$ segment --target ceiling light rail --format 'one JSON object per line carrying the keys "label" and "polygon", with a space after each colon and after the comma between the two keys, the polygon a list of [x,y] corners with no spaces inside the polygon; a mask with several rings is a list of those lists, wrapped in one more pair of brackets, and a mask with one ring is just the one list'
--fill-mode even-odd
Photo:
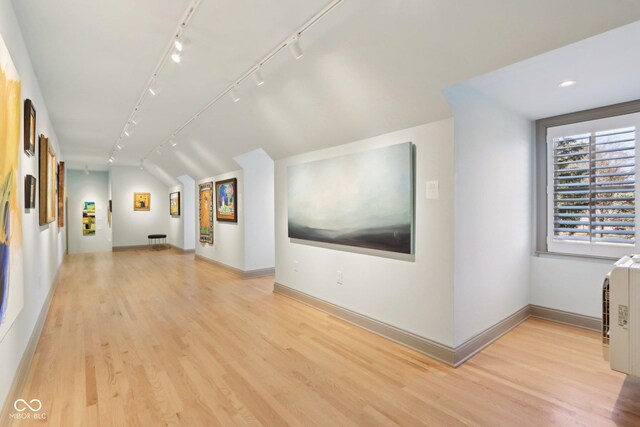
{"label": "ceiling light rail", "polygon": [[[183,51],[187,41],[184,36],[185,30],[202,0],[192,0],[183,16],[177,29],[172,36],[159,61],[154,69],[152,76],[148,79],[141,94],[138,99],[133,110],[129,116],[119,136],[111,150],[109,158],[109,163],[113,163],[116,151],[115,147],[117,146],[122,138],[131,134],[132,128],[140,122],[140,109],[146,96],[149,95],[155,96],[162,90],[157,81],[158,76],[170,58],[175,62],[179,62],[180,55]],[[178,61],[171,57],[178,52]]]}
{"label": "ceiling light rail", "polygon": [[195,114],[182,125],[172,132],[172,137],[164,141],[149,151],[142,160],[143,161],[150,157],[160,147],[164,146],[171,138],[175,138],[188,126],[221,99],[228,95],[236,102],[240,101],[240,97],[237,92],[237,88],[243,81],[252,76],[258,87],[264,83],[261,72],[263,66],[268,63],[271,59],[281,51],[288,47],[295,59],[302,57],[303,52],[299,44],[299,40],[302,34],[308,30],[343,2],[345,0],[333,0],[320,11],[300,27],[300,28],[284,41],[278,45],[258,62],[238,78],[229,86],[221,92],[205,105]]}

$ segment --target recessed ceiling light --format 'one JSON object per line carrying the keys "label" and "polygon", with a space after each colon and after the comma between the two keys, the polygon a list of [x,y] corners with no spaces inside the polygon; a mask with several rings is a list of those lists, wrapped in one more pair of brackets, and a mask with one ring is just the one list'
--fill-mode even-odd
{"label": "recessed ceiling light", "polygon": [[576,84],[577,82],[574,80],[566,80],[562,82],[557,86],[564,88],[572,86]]}

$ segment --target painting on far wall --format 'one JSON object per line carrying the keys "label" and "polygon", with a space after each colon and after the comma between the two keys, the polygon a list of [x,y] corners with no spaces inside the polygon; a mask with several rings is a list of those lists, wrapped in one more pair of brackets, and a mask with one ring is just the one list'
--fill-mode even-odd
{"label": "painting on far wall", "polygon": [[315,241],[409,254],[413,252],[414,167],[412,143],[407,142],[353,154],[290,166],[288,168],[288,234],[290,238]]}
{"label": "painting on far wall", "polygon": [[235,178],[225,180],[216,182],[216,217],[217,221],[226,222],[237,222],[237,179]]}
{"label": "painting on far wall", "polygon": [[82,230],[83,236],[91,236],[95,235],[96,228],[95,225],[95,215],[96,211],[95,206],[95,202],[91,201],[85,201],[83,204],[83,219]]}
{"label": "painting on far wall", "polygon": [[57,169],[57,165],[56,156],[52,146],[48,138],[40,134],[39,143],[39,148],[40,152],[39,159],[39,225],[45,225],[55,221],[57,206],[57,187],[56,183]]}
{"label": "painting on far wall", "polygon": [[150,193],[134,193],[134,211],[150,211]]}
{"label": "painting on far wall", "polygon": [[58,227],[60,228],[64,227],[64,213],[65,191],[65,163],[61,161],[58,165],[58,186],[57,190],[58,194],[57,206],[58,214]]}
{"label": "painting on far wall", "polygon": [[172,192],[174,193],[170,193],[170,215],[173,216],[180,216],[180,192]]}
{"label": "painting on far wall", "polygon": [[19,155],[21,151],[20,139],[22,110],[21,89],[21,81],[4,42],[0,36],[0,342],[5,335],[24,306],[23,269],[22,216],[19,194],[19,187],[21,183],[19,176]]}
{"label": "painting on far wall", "polygon": [[25,209],[36,209],[36,178],[31,175],[25,175]]}
{"label": "painting on far wall", "polygon": [[213,182],[208,182],[199,185],[199,228],[200,242],[205,243],[213,244]]}

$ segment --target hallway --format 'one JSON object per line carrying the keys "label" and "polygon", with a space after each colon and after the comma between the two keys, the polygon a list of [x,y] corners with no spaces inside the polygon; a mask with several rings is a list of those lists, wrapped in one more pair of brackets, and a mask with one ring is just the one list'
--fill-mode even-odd
{"label": "hallway", "polygon": [[61,269],[55,294],[23,395],[24,399],[40,398],[48,421],[15,421],[14,426],[38,425],[61,426],[107,426],[318,425],[493,425],[638,425],[640,421],[640,388],[637,380],[611,371],[602,357],[599,334],[531,318],[456,370],[448,366],[283,296],[272,294],[273,277],[243,280],[231,272],[168,249],[160,252],[138,251],[68,255]]}

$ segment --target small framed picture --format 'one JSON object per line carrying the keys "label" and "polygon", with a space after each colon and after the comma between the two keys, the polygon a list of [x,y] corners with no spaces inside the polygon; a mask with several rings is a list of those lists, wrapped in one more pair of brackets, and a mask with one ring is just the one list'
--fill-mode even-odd
{"label": "small framed picture", "polygon": [[31,175],[25,175],[25,209],[36,209],[36,178]]}
{"label": "small framed picture", "polygon": [[134,193],[134,211],[150,211],[150,193],[136,193],[138,192]]}
{"label": "small framed picture", "polygon": [[31,100],[26,98],[24,107],[25,109],[24,132],[24,150],[27,154],[31,156],[35,155],[36,139],[36,111]]}
{"label": "small framed picture", "polygon": [[172,192],[174,193],[170,193],[170,215],[173,216],[180,216],[180,192]]}
{"label": "small framed picture", "polygon": [[218,181],[215,183],[216,189],[216,220],[222,222],[232,222],[237,223],[237,178],[227,179],[228,180]]}

